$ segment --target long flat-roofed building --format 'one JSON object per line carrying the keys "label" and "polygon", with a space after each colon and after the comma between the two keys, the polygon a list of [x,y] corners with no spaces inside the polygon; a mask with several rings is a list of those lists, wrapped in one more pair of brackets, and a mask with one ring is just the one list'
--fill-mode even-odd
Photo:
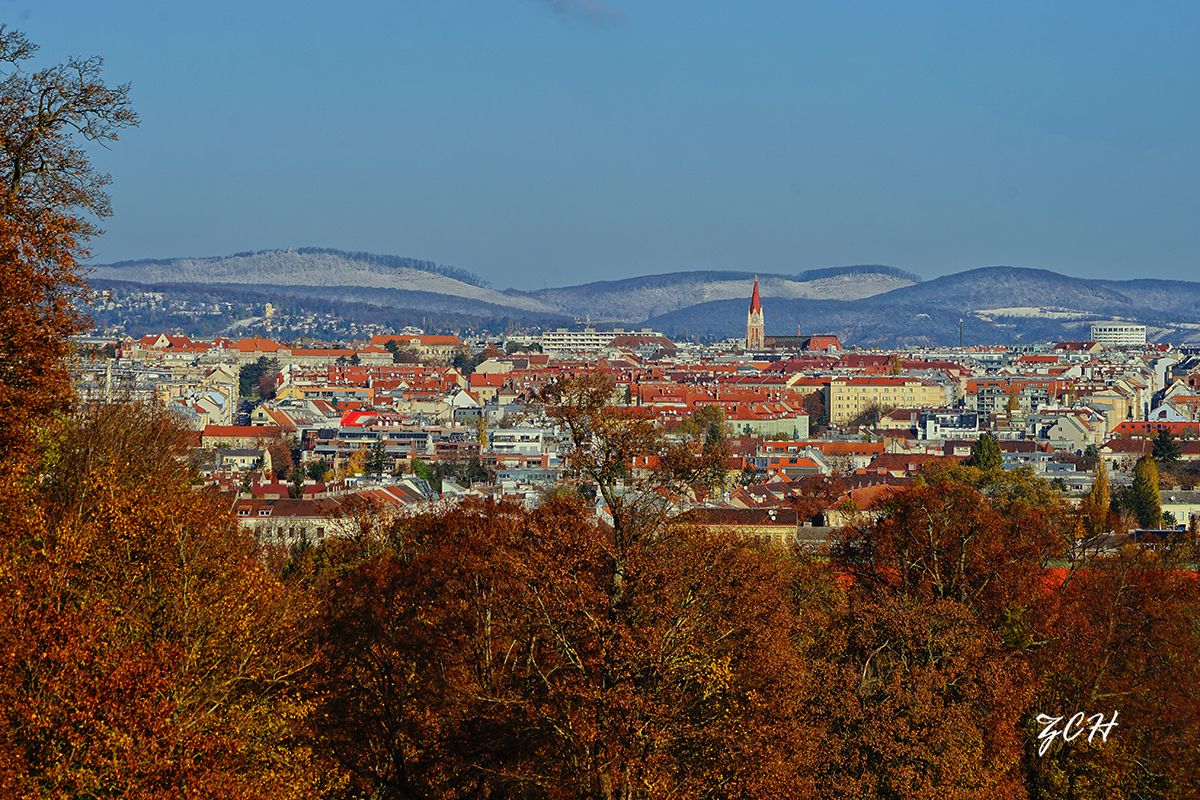
{"label": "long flat-roofed building", "polygon": [[1136,346],[1146,344],[1147,340],[1146,336],[1147,330],[1146,326],[1120,323],[1100,323],[1091,325],[1091,340],[1103,346]]}
{"label": "long flat-roofed building", "polygon": [[543,353],[558,353],[601,350],[607,347],[618,337],[634,337],[649,339],[663,339],[663,334],[645,328],[638,331],[627,331],[622,328],[615,328],[609,331],[598,331],[590,326],[580,330],[572,330],[561,328],[544,332],[541,337],[541,345]]}

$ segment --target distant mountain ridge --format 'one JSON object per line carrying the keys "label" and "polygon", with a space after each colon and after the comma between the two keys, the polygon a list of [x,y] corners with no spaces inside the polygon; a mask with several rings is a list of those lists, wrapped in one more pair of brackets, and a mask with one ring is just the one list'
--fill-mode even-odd
{"label": "distant mountain ridge", "polygon": [[[644,276],[529,292],[514,290],[494,291],[480,277],[464,270],[397,256],[348,252],[321,247],[239,253],[227,257],[152,259],[121,262],[93,267],[92,278],[143,283],[260,287],[292,294],[311,295],[315,286],[326,296],[393,307],[408,307],[500,318],[511,311],[602,322],[635,323],[706,301],[748,297],[755,272],[703,271]],[[762,297],[834,299],[856,299],[914,284],[920,277],[887,266],[853,266],[813,270],[799,275],[759,274]]]}
{"label": "distant mountain ridge", "polygon": [[[1040,269],[1000,266],[967,270],[849,302],[776,299],[763,301],[768,334],[835,333],[846,343],[861,346],[897,347],[957,344],[961,335],[964,345],[1088,339],[1092,321],[1123,320],[1147,325],[1150,341],[1200,341],[1200,282],[1137,280],[1116,282],[1079,279]],[[703,303],[650,319],[648,324],[671,335],[718,337],[743,335],[745,303]]]}
{"label": "distant mountain ridge", "polygon": [[777,274],[727,271],[695,271],[642,276],[622,280],[594,282],[577,286],[544,289],[530,294],[563,313],[598,321],[624,321],[639,322],[706,302],[749,298],[754,279],[758,278],[762,298],[841,300],[856,300],[912,285],[920,280],[917,276],[887,267],[844,267],[813,271],[795,276]]}
{"label": "distant mountain ridge", "polygon": [[862,265],[811,270],[795,274],[725,270],[666,273],[531,291],[493,290],[478,275],[426,261],[318,248],[241,253],[221,258],[142,260],[95,267],[91,278],[161,286],[176,285],[240,287],[295,300],[319,298],[427,313],[447,313],[487,320],[518,318],[556,327],[569,320],[648,326],[673,336],[732,337],[744,335],[746,310],[756,273],[766,316],[766,334],[834,333],[847,345],[888,347],[934,345],[1008,343],[1087,338],[1091,321],[1116,319],[1146,323],[1151,341],[1200,341],[1200,283],[1146,279],[1113,281],[1076,278],[1042,269],[1005,266],[982,267],[923,281],[913,273],[881,265]]}
{"label": "distant mountain ridge", "polygon": [[120,269],[142,269],[156,267],[170,268],[183,262],[190,262],[215,264],[227,259],[251,259],[256,257],[295,253],[299,255],[331,255],[347,261],[359,262],[402,270],[407,269],[442,275],[480,288],[491,288],[489,284],[477,275],[468,271],[427,261],[392,255],[382,255],[363,252],[350,252],[329,248],[304,247],[296,249],[278,250],[246,251],[223,257],[156,259],[145,259],[117,262],[105,266]]}
{"label": "distant mountain ridge", "polygon": [[[553,314],[556,310],[530,297],[509,295],[487,288],[479,277],[464,271],[396,256],[379,256],[318,248],[304,248],[296,250],[269,250],[224,257],[167,259],[125,262],[92,268],[92,277],[96,279],[130,281],[147,284],[180,284],[225,286],[324,287],[332,294],[345,287],[368,287],[383,290],[411,291],[445,297],[460,306],[465,301],[535,313]],[[435,306],[429,310],[443,310]]]}

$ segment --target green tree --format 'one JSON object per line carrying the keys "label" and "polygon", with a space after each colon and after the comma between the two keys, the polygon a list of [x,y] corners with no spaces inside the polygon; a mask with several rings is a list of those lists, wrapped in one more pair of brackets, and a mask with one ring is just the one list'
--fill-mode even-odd
{"label": "green tree", "polygon": [[976,467],[986,472],[999,469],[1003,462],[998,440],[992,434],[982,434],[972,447],[971,454],[965,463],[969,466]]}
{"label": "green tree", "polygon": [[295,467],[292,470],[289,480],[290,484],[289,491],[289,497],[294,498],[300,498],[303,494],[303,487],[306,477],[306,473],[301,467]]}
{"label": "green tree", "polygon": [[1147,529],[1158,529],[1162,523],[1162,516],[1159,492],[1158,470],[1153,456],[1144,456],[1136,463],[1134,481],[1124,496],[1125,505],[1134,513],[1140,526]]}
{"label": "green tree", "polygon": [[239,371],[239,393],[241,397],[249,398],[257,394],[261,395],[260,387],[264,378],[269,378],[273,381],[274,377],[279,371],[280,366],[278,360],[273,357],[269,358],[265,355],[259,357],[256,361],[243,365]]}
{"label": "green tree", "polygon": [[386,451],[386,442],[382,439],[378,439],[372,444],[368,458],[366,468],[367,474],[377,476],[381,476],[389,471],[388,468],[389,457]]}
{"label": "green tree", "polygon": [[461,351],[454,355],[451,364],[456,369],[465,377],[469,377],[473,373],[477,366],[487,359],[488,355],[485,351],[473,357],[469,352]]}
{"label": "green tree", "polygon": [[330,465],[322,458],[309,464],[307,468],[308,477],[317,482],[323,482],[326,476],[331,470]]}
{"label": "green tree", "polygon": [[1180,459],[1182,452],[1179,444],[1171,432],[1165,429],[1160,431],[1154,440],[1152,452],[1153,457],[1156,461],[1165,466],[1174,464]]}
{"label": "green tree", "polygon": [[440,479],[436,474],[433,468],[427,463],[418,459],[414,459],[412,463],[412,468],[413,474],[427,482],[434,491],[440,491]]}

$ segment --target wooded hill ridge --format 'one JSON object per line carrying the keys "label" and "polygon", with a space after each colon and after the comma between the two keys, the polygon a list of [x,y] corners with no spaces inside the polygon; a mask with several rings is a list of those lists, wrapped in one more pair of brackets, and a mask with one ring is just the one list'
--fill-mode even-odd
{"label": "wooded hill ridge", "polygon": [[1091,322],[1117,320],[1147,325],[1150,341],[1200,341],[1200,282],[1150,280],[1108,281],[1071,277],[1047,270],[1006,266],[982,267],[923,281],[915,274],[884,265],[861,265],[800,272],[694,271],[660,274],[529,291],[491,289],[478,275],[429,261],[316,248],[242,253],[227,257],[129,261],[93,267],[92,281],[125,281],[168,289],[181,284],[250,288],[292,304],[311,297],[390,308],[475,316],[483,320],[521,316],[555,328],[567,320],[644,325],[678,338],[725,338],[743,334],[746,308],[754,277],[758,277],[769,334],[834,333],[847,345],[887,347],[956,345],[961,337],[965,344],[1087,339]]}

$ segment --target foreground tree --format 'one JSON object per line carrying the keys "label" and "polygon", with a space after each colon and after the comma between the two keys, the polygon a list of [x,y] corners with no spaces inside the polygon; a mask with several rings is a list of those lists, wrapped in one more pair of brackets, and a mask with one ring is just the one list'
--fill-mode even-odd
{"label": "foreground tree", "polygon": [[[564,454],[572,479],[595,487],[610,516],[615,541],[609,555],[614,605],[622,600],[630,550],[642,539],[654,536],[668,519],[679,494],[685,490],[686,484],[725,466],[726,448],[716,447],[696,453],[687,441],[668,445],[655,420],[637,408],[615,405],[618,393],[612,376],[599,373],[578,377],[565,377],[544,388],[540,397],[549,415],[565,430],[569,438]],[[639,458],[645,466],[636,477],[633,469]]]}
{"label": "foreground tree", "polygon": [[1200,780],[1200,702],[1192,689],[1200,679],[1200,636],[1194,619],[1200,600],[1195,571],[1188,566],[1133,547],[1120,553],[1094,559],[1084,567],[1059,573],[1060,582],[1049,594],[1055,604],[1039,634],[1039,646],[1031,650],[1031,664],[1038,679],[1037,712],[1067,720],[1077,712],[1118,722],[1107,737],[1084,735],[1068,742],[1062,735],[1051,740],[1044,754],[1039,754],[1034,737],[1044,726],[1031,724],[1027,783],[1030,797],[1091,799],[1124,798],[1174,798],[1192,796]]}
{"label": "foreground tree", "polygon": [[895,494],[875,521],[867,518],[842,532],[832,559],[850,578],[846,602],[816,636],[813,653],[819,691],[813,710],[829,723],[828,753],[817,782],[823,795],[880,798],[957,797],[1025,797],[1021,768],[1026,739],[1022,724],[1035,694],[1028,660],[1038,621],[1046,616],[1040,571],[1045,560],[1064,552],[1064,518],[1055,507],[1055,493],[1019,477],[985,482],[986,494],[963,479],[979,479],[978,470],[954,466],[936,469],[927,480]]}
{"label": "foreground tree", "polygon": [[110,179],[94,170],[77,140],[102,143],[116,140],[118,131],[138,122],[128,103],[128,86],[107,87],[100,78],[101,58],[75,59],[28,74],[20,66],[38,50],[21,32],[0,25],[0,319],[4,319],[5,335],[0,338],[0,435],[10,456],[25,452],[35,436],[35,427],[68,408],[72,389],[66,358],[69,352],[68,336],[82,331],[85,319],[75,305],[88,297],[79,263],[90,255],[88,239],[101,232],[89,218],[103,218],[111,213],[104,187]]}
{"label": "foreground tree", "polygon": [[235,528],[214,496],[195,492],[180,459],[186,454],[186,434],[166,413],[142,407],[108,406],[70,417],[45,436],[38,481],[23,481],[10,472],[0,492],[6,526],[0,546],[0,707],[0,784],[6,797],[161,797],[303,797],[325,788],[325,771],[311,751],[294,745],[292,725],[309,713],[295,680],[307,660],[297,638],[303,609],[265,569],[251,541]]}
{"label": "foreground tree", "polygon": [[629,580],[620,603],[614,607],[609,555],[614,546],[612,530],[597,526],[578,502],[559,496],[533,514],[513,505],[485,502],[414,519],[392,530],[381,549],[325,584],[317,681],[321,703],[313,717],[317,747],[330,750],[354,777],[351,792],[380,797],[582,797],[601,798],[746,796],[786,797],[807,795],[812,733],[799,722],[798,702],[807,692],[787,599],[788,572],[777,559],[732,539],[682,531],[641,540],[628,551]]}

